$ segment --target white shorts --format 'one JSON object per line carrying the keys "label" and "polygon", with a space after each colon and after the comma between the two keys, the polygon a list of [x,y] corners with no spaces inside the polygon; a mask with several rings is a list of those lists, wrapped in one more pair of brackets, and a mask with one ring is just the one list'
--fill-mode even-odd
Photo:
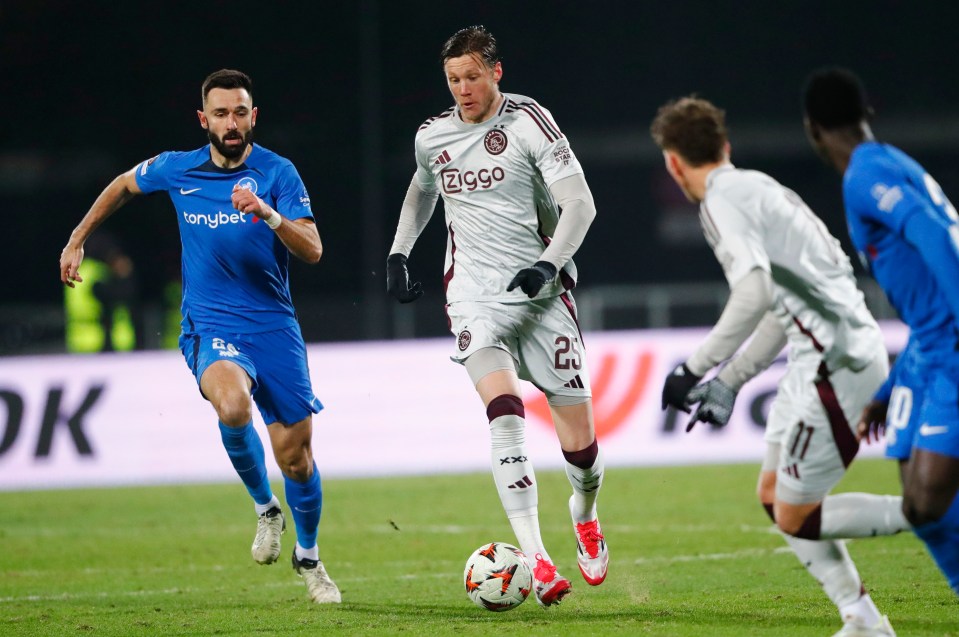
{"label": "white shorts", "polygon": [[496,347],[509,352],[516,362],[518,378],[529,381],[549,396],[591,397],[591,389],[584,348],[572,296],[568,292],[559,296],[527,302],[511,303],[460,301],[447,305],[447,312],[451,331],[456,337],[456,350],[451,360],[462,364],[470,355],[483,348]]}
{"label": "white shorts", "polygon": [[814,360],[791,362],[785,376],[781,380],[768,418],[765,439],[768,445],[779,445],[776,494],[777,499],[793,504],[807,504],[821,501],[842,477],[858,450],[855,429],[862,410],[888,375],[888,359],[884,350],[879,350],[874,360],[858,372],[845,367],[829,373],[824,364]]}

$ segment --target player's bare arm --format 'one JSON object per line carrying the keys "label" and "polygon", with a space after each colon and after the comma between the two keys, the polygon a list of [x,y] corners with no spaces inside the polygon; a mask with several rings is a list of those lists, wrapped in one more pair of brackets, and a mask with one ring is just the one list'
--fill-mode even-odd
{"label": "player's bare arm", "polygon": [[248,189],[235,185],[231,197],[233,207],[242,213],[255,215],[268,224],[291,253],[300,259],[308,263],[315,264],[320,260],[323,250],[322,243],[315,223],[309,219],[288,220]]}
{"label": "player's bare arm", "polygon": [[75,283],[84,281],[78,271],[84,257],[84,243],[96,228],[111,215],[136,195],[142,192],[138,186],[134,174],[135,167],[114,179],[101,193],[78,225],[73,231],[67,244],[62,251],[60,261],[61,282],[70,287],[75,287]]}

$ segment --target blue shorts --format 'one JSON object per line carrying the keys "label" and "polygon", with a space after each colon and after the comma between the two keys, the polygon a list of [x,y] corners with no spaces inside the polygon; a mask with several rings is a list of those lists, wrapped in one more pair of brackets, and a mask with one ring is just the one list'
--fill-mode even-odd
{"label": "blue shorts", "polygon": [[180,349],[199,386],[203,374],[210,365],[219,360],[229,360],[242,368],[252,380],[252,397],[266,425],[278,422],[287,425],[295,424],[311,414],[319,413],[323,406],[312,390],[305,346],[299,327],[294,327],[262,333],[240,334],[207,329],[181,334],[179,341]]}
{"label": "blue shorts", "polygon": [[926,390],[925,385],[920,376],[909,372],[914,370],[901,370],[892,390],[888,406],[886,424],[886,457],[899,460],[906,460],[910,458],[920,420],[920,414]]}
{"label": "blue shorts", "polygon": [[934,371],[931,380],[927,385],[923,402],[913,440],[913,447],[923,449],[954,458],[959,458],[959,376],[954,369],[942,368]]}

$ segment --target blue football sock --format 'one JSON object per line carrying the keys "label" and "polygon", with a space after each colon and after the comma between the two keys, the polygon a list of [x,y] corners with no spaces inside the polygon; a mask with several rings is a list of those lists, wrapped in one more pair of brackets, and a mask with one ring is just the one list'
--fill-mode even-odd
{"label": "blue football sock", "polygon": [[316,545],[318,530],[322,507],[322,491],[319,473],[314,461],[312,476],[305,482],[298,482],[284,475],[285,486],[287,503],[291,509],[297,536],[297,543],[304,548],[310,548]]}
{"label": "blue football sock", "polygon": [[954,592],[959,596],[959,496],[957,496],[944,516],[939,520],[914,528],[915,534],[922,539]]}
{"label": "blue football sock", "polygon": [[229,427],[220,422],[219,426],[223,444],[234,467],[255,502],[262,505],[268,504],[273,497],[267,474],[264,451],[261,439],[255,430],[251,421],[242,427]]}

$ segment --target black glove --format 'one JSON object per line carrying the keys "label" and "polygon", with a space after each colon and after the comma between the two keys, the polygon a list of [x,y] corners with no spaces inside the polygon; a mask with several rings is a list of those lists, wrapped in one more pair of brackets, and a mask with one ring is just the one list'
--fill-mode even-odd
{"label": "black glove", "polygon": [[387,292],[401,303],[409,303],[415,301],[423,295],[421,282],[410,283],[407,265],[407,257],[401,253],[395,253],[388,256],[387,263]]}
{"label": "black glove", "polygon": [[530,298],[535,298],[544,285],[555,277],[557,273],[557,269],[552,263],[545,261],[537,261],[532,267],[523,269],[516,274],[507,287],[507,291],[511,291],[519,287]]}
{"label": "black glove", "polygon": [[675,368],[666,378],[664,384],[662,394],[662,409],[665,410],[667,406],[671,406],[679,410],[689,413],[690,409],[686,404],[686,397],[690,390],[700,381],[702,377],[692,374],[684,362]]}
{"label": "black glove", "polygon": [[737,394],[733,389],[717,378],[713,378],[709,381],[690,390],[686,398],[686,404],[692,405],[698,402],[698,406],[686,428],[687,432],[691,431],[696,422],[700,421],[721,427],[727,424],[731,415]]}

